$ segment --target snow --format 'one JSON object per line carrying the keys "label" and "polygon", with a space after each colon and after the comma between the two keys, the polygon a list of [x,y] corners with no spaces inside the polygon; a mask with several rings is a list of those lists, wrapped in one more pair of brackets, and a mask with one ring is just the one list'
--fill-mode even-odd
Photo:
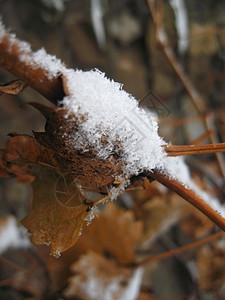
{"label": "snow", "polygon": [[[49,78],[56,77],[58,77],[66,68],[59,58],[58,60],[55,56],[47,54],[44,48],[41,49],[33,53],[31,57],[31,61],[36,68],[37,64],[38,66],[45,70],[49,73]],[[24,61],[27,62],[26,58]]]}
{"label": "snow", "polygon": [[187,51],[189,44],[189,38],[188,33],[189,29],[188,22],[187,9],[185,5],[184,0],[170,0],[170,3],[174,9],[176,21],[176,25],[178,36],[178,48],[181,54],[185,53]]}
{"label": "snow", "polygon": [[6,219],[6,220],[3,225],[0,226],[0,255],[4,252],[9,248],[26,248],[31,246],[30,242],[27,235],[26,231],[23,227],[18,225],[15,218],[11,216]]}
{"label": "snow", "polygon": [[121,298],[121,300],[135,300],[137,297],[139,293],[140,288],[142,280],[143,273],[143,269],[141,268],[137,268],[134,273],[133,276],[130,281],[124,293]]}
{"label": "snow", "polygon": [[[122,85],[105,77],[105,74],[97,70],[93,70],[88,72],[67,70],[64,74],[67,79],[67,87],[70,94],[62,100],[63,107],[69,111],[68,115],[75,114],[81,117],[85,116],[85,121],[80,119],[78,132],[75,132],[73,137],[64,137],[68,147],[75,147],[77,150],[94,148],[100,160],[110,159],[111,155],[116,153],[120,156],[121,161],[124,165],[124,174],[128,177],[131,175],[138,174],[144,170],[149,170],[162,167],[164,158],[167,156],[161,146],[165,142],[158,136],[158,125],[143,109],[139,108],[137,100],[122,89]],[[107,140],[106,144],[104,140]]]}
{"label": "snow", "polygon": [[104,24],[103,17],[104,16],[102,0],[91,0],[90,5],[91,3],[91,16],[93,27],[98,44],[100,48],[104,49],[106,45],[106,40]]}
{"label": "snow", "polygon": [[86,220],[86,225],[89,226],[92,222],[92,220],[97,216],[98,218],[98,212],[99,214],[97,206],[96,206],[92,208],[91,211],[87,217],[86,216],[85,222]]}

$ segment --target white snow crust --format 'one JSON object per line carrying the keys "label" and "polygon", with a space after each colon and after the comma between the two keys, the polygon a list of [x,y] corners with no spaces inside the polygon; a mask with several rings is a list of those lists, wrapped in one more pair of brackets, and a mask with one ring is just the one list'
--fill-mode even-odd
{"label": "white snow crust", "polygon": [[[121,84],[108,79],[104,74],[97,70],[93,70],[88,72],[68,70],[64,73],[67,79],[67,86],[69,91],[69,95],[63,99],[62,104],[69,112],[69,114],[78,114],[81,116],[86,116],[86,120],[80,122],[79,128],[80,134],[75,134],[73,142],[69,138],[68,143],[74,142],[74,147],[78,149],[84,149],[94,148],[98,154],[98,157],[104,160],[109,158],[112,153],[117,152],[124,163],[124,172],[128,176],[137,174],[144,170],[150,170],[164,167],[164,162],[166,155],[161,146],[166,143],[158,136],[158,125],[156,121],[147,114],[144,110],[139,108],[136,99],[124,91]],[[107,139],[107,144],[102,143],[101,138]]]}

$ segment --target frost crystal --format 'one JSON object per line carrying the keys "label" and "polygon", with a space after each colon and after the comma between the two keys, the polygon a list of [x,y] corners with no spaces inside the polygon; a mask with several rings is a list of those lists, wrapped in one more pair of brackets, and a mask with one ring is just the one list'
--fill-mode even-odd
{"label": "frost crystal", "polygon": [[89,226],[92,222],[92,220],[96,217],[94,216],[98,216],[98,210],[96,206],[92,208],[90,213],[89,214],[86,218],[87,226]]}

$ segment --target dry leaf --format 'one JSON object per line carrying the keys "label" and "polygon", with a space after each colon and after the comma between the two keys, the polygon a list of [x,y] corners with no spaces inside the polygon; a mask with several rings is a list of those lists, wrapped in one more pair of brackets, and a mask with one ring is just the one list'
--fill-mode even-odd
{"label": "dry leaf", "polygon": [[134,272],[130,269],[124,268],[117,265],[114,260],[105,258],[97,253],[89,252],[88,254],[84,255],[75,263],[71,267],[71,271],[75,274],[70,278],[68,287],[65,289],[64,296],[68,299],[76,297],[83,300],[103,300],[107,299],[110,300],[135,299],[139,291],[142,274],[142,270],[138,269]]}
{"label": "dry leaf", "polygon": [[32,233],[32,242],[39,244],[45,244],[49,245],[51,249],[50,254],[55,256],[59,256],[61,252],[65,251],[75,243],[80,233],[83,223],[89,212],[89,205],[85,203],[74,183],[73,178],[58,175],[54,170],[46,167],[36,167],[35,172],[36,178],[32,185],[33,189],[33,207],[31,213],[22,220],[22,224]]}
{"label": "dry leaf", "polygon": [[26,135],[12,135],[6,145],[5,150],[0,150],[0,177],[12,177],[17,176],[19,182],[25,183],[29,183],[33,181],[35,177],[31,168],[28,163],[42,163],[56,167],[57,163],[53,156],[51,150],[45,148],[38,143],[32,136]]}
{"label": "dry leaf", "polygon": [[146,247],[156,238],[178,221],[185,216],[190,214],[194,208],[190,205],[184,201],[175,193],[171,193],[169,196],[165,193],[158,196],[154,196],[142,205],[143,206],[138,207],[137,214],[139,219],[143,220],[144,232],[142,239],[143,246]]}
{"label": "dry leaf", "polygon": [[113,203],[107,203],[106,207],[103,213],[96,217],[93,223],[89,226],[85,228],[81,237],[78,242],[77,246],[77,250],[81,253],[85,253],[89,249],[104,255],[106,253],[117,259],[119,263],[123,264],[127,264],[135,262],[135,246],[140,238],[142,231],[142,223],[139,221],[135,221],[134,214],[130,211],[125,211],[119,208]]}
{"label": "dry leaf", "polygon": [[[79,180],[82,187],[92,191],[107,193],[109,186],[113,184],[116,175],[122,174],[122,165],[118,163],[118,159],[113,156],[106,161],[97,158],[97,152],[90,148],[83,151],[77,150],[73,145],[73,138],[79,125],[78,116],[73,115],[68,117],[66,120],[65,116],[69,113],[64,109],[52,108],[41,105],[37,103],[32,103],[32,105],[40,111],[44,115],[47,120],[46,127],[46,132],[34,133],[35,137],[40,144],[46,148],[52,150],[57,161],[60,166],[60,168],[66,172],[70,173]],[[85,116],[79,117],[84,120]]]}
{"label": "dry leaf", "polygon": [[0,177],[3,178],[17,177],[18,181],[22,183],[29,183],[33,181],[34,179],[33,173],[30,167],[26,165],[18,166],[19,165],[10,164],[6,161],[5,156],[5,152],[4,150],[0,150]]}
{"label": "dry leaf", "polygon": [[47,149],[42,146],[38,143],[34,137],[27,135],[19,135],[11,134],[11,136],[5,148],[5,153],[6,151],[5,157],[8,163],[17,160],[23,161],[25,162],[36,163],[40,162],[55,167],[57,167],[57,163],[53,156],[53,152],[49,149]]}
{"label": "dry leaf", "polygon": [[22,80],[14,80],[2,85],[1,83],[0,88],[0,96],[3,93],[11,94],[16,95],[20,93],[25,89],[26,85]]}

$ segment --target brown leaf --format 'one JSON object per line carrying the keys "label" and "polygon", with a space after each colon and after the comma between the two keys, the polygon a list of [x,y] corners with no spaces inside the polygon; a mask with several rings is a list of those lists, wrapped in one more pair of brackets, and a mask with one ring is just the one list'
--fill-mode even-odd
{"label": "brown leaf", "polygon": [[5,150],[0,150],[0,176],[8,178],[16,176],[19,182],[26,183],[31,183],[34,179],[34,175],[31,167],[27,164],[32,163],[42,163],[56,167],[57,163],[50,149],[47,149],[42,146],[32,137],[28,135],[12,135],[6,145]]}
{"label": "brown leaf", "polygon": [[107,253],[114,257],[122,264],[127,264],[131,263],[135,261],[135,246],[140,238],[142,231],[142,223],[139,221],[135,221],[133,213],[130,211],[125,211],[119,208],[113,203],[108,203],[103,213],[96,217],[92,224],[84,229],[83,233],[79,241],[78,240],[77,248],[80,253],[85,253],[89,249],[99,253],[103,254]]}
{"label": "brown leaf", "polygon": [[34,179],[33,173],[31,168],[30,167],[26,165],[20,166],[8,163],[5,158],[5,152],[4,150],[0,150],[0,177],[3,178],[17,177],[17,180],[22,183],[29,183],[33,181]]}
{"label": "brown leaf", "polygon": [[[46,132],[34,133],[35,137],[40,144],[46,148],[51,149],[61,169],[65,172],[70,173],[79,180],[81,185],[88,190],[99,192],[107,193],[109,186],[113,184],[116,175],[122,175],[122,163],[119,163],[117,158],[112,155],[107,161],[97,158],[97,152],[91,148],[84,151],[75,149],[74,144],[74,137],[76,134],[79,123],[78,116],[71,115],[67,118],[64,116],[69,114],[66,110],[59,108],[52,108],[41,105],[37,103],[32,103],[32,105],[40,111],[44,115],[47,120],[46,127],[45,126]],[[85,116],[79,116],[81,120],[85,120]]]}
{"label": "brown leaf", "polygon": [[[160,195],[152,194],[152,197],[150,196],[148,201],[143,202],[136,210],[139,219],[143,220],[143,233],[141,241],[144,247],[148,247],[151,242],[174,224],[184,217],[190,214],[194,209],[193,207],[184,201],[181,200],[180,196],[172,192],[169,196],[165,191]],[[158,186],[159,189],[159,183]]]}
{"label": "brown leaf", "polygon": [[22,223],[32,235],[32,242],[39,244],[46,244],[50,246],[51,250],[50,254],[57,257],[64,251],[71,247],[76,241],[80,233],[83,223],[89,212],[89,205],[85,203],[85,200],[79,192],[74,183],[73,178],[58,175],[52,168],[40,167],[35,168],[35,174],[36,178],[32,185],[33,189],[33,207],[31,213],[21,221]]}
{"label": "brown leaf", "polygon": [[52,151],[51,151],[40,145],[34,137],[27,135],[12,135],[5,148],[6,153],[5,155],[7,162],[11,162],[15,160],[20,160],[31,163],[37,163],[39,162],[50,165],[50,166],[57,167],[57,163],[55,159],[54,158]]}
{"label": "brown leaf", "polygon": [[1,94],[4,93],[16,95],[20,93],[25,89],[26,85],[22,80],[14,80],[4,84],[0,84],[0,92]]}

